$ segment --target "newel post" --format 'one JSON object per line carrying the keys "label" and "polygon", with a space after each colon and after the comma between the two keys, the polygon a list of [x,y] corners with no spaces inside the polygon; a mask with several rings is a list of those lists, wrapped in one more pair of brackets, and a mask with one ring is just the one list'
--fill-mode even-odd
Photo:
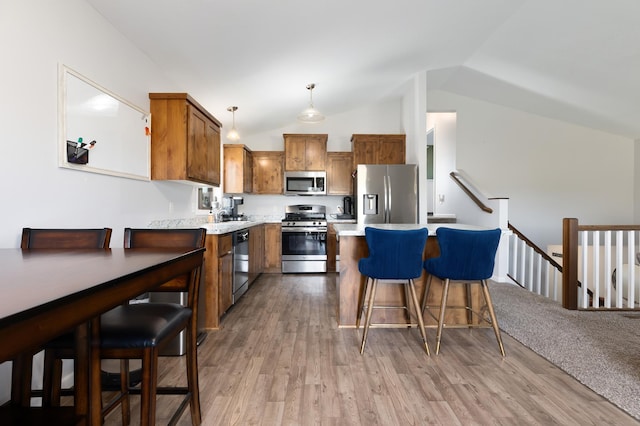
{"label": "newel post", "polygon": [[563,218],[563,225],[562,277],[562,304],[565,309],[577,310],[578,306],[578,227],[578,220],[575,218]]}

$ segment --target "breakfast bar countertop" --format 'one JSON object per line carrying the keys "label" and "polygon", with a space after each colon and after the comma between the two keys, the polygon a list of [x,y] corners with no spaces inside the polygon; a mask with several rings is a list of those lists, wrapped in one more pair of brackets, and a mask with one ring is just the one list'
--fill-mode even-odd
{"label": "breakfast bar countertop", "polygon": [[414,229],[427,228],[429,232],[429,236],[435,236],[437,228],[444,226],[450,228],[470,230],[481,230],[486,228],[478,226],[457,223],[439,224],[441,223],[427,224],[358,224],[339,224],[337,223],[333,225],[338,236],[365,236],[365,227],[373,227],[382,229],[399,230],[410,230]]}

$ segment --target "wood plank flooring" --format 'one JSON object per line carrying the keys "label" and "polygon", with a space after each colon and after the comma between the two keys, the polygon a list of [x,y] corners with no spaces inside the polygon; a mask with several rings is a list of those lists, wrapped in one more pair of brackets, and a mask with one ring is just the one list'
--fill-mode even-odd
{"label": "wood plank flooring", "polygon": [[[427,329],[432,356],[425,355],[418,329],[371,329],[364,355],[359,354],[361,330],[337,328],[335,274],[289,275],[263,274],[236,305],[222,318],[222,330],[211,332],[199,348],[200,390],[204,425],[551,425],[636,425],[640,423],[507,335],[503,334],[507,357],[501,358],[492,329],[452,329],[444,331],[440,354],[435,356],[435,329]],[[160,383],[184,383],[184,357],[167,357],[160,360]],[[165,425],[176,404],[171,396],[159,396],[156,423]],[[132,398],[132,424],[139,424],[138,396]],[[106,418],[106,425],[120,425],[120,415],[117,409]],[[188,408],[180,420],[179,425],[191,425]]]}

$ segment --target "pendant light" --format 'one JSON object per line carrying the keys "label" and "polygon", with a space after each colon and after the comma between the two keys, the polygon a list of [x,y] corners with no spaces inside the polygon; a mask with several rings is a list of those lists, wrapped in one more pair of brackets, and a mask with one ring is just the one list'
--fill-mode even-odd
{"label": "pendant light", "polygon": [[239,108],[236,106],[231,106],[227,108],[227,111],[232,112],[232,127],[227,134],[227,138],[231,141],[237,141],[241,138],[240,137],[235,126],[235,111]]}
{"label": "pendant light", "polygon": [[312,93],[314,89],[316,84],[312,83],[305,86],[309,90],[310,98],[310,102],[309,107],[303,110],[298,116],[298,120],[302,122],[309,123],[315,123],[323,121],[325,117],[316,109],[314,108],[313,103]]}

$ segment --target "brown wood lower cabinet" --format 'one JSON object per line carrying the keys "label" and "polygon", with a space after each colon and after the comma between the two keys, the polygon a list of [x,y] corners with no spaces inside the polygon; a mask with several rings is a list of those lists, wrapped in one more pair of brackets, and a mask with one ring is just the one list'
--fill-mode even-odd
{"label": "brown wood lower cabinet", "polygon": [[327,240],[326,244],[327,250],[327,272],[336,272],[336,255],[338,251],[337,236],[335,229],[333,228],[333,224],[329,224],[327,232]]}
{"label": "brown wood lower cabinet", "polygon": [[253,283],[264,270],[265,252],[265,225],[259,225],[250,228],[249,249],[249,287]]}
{"label": "brown wood lower cabinet", "polygon": [[204,327],[207,329],[219,329],[220,321],[220,317],[232,304],[233,255],[232,238],[232,233],[219,235],[208,234],[206,238],[205,265],[205,273],[204,290],[201,294],[205,299],[203,305],[205,322]]}
{"label": "brown wood lower cabinet", "polygon": [[281,258],[282,243],[281,228],[281,223],[269,223],[265,225],[265,257],[264,272],[269,273],[279,273],[282,271]]}

